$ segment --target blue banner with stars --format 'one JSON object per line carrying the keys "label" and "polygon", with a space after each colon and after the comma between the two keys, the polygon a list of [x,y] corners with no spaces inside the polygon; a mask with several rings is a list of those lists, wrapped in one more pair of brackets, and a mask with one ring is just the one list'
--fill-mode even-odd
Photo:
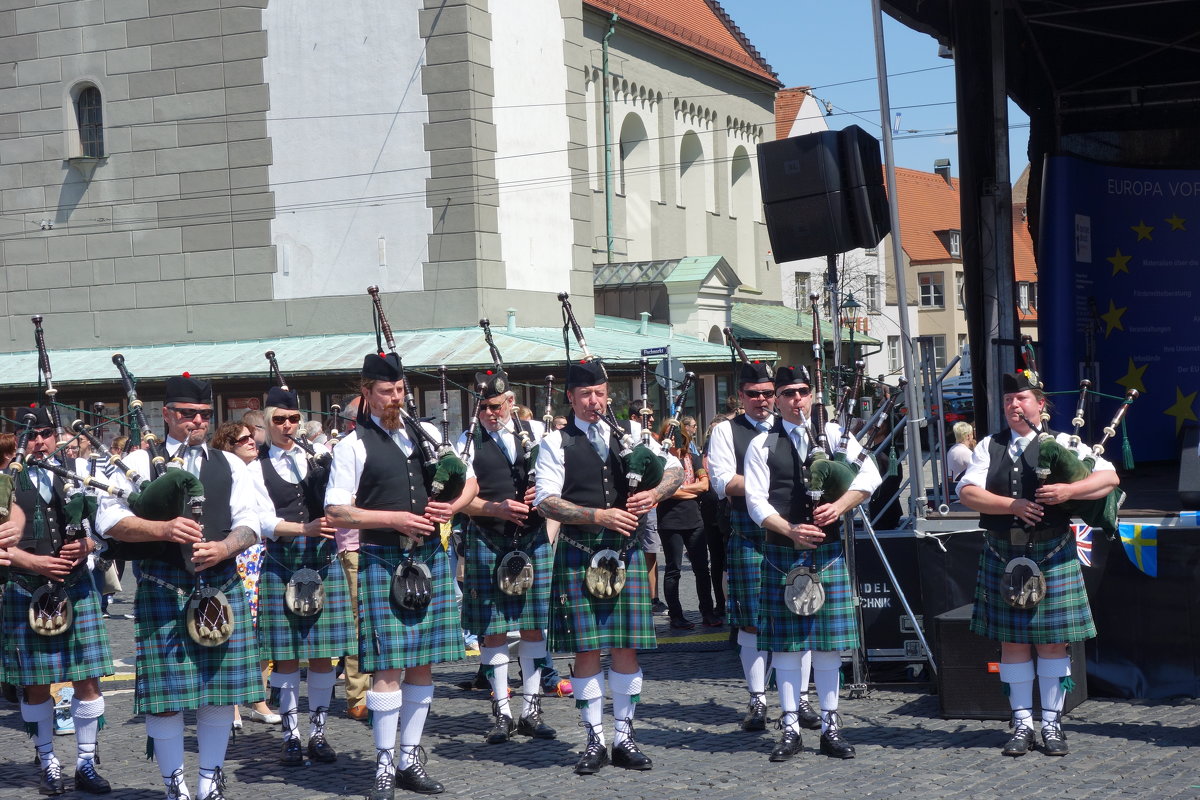
{"label": "blue banner with stars", "polygon": [[[1140,393],[1125,417],[1133,453],[1138,460],[1170,460],[1178,457],[1178,436],[1185,423],[1198,421],[1200,382],[1200,171],[1113,167],[1067,157],[1048,158],[1043,187],[1044,206],[1039,245],[1039,333],[1043,373],[1048,391],[1075,390],[1084,377],[1106,395],[1124,395],[1131,388]],[[1088,411],[1089,436],[1084,443],[1095,444],[1119,404],[1116,400],[1098,400]],[[1053,423],[1060,430],[1069,429],[1074,407],[1072,400],[1060,403]],[[1120,452],[1121,433],[1106,446],[1110,460]]]}

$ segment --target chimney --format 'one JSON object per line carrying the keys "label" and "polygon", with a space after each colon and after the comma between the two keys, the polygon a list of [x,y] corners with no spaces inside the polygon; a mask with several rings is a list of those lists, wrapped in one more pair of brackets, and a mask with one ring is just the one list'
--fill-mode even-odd
{"label": "chimney", "polygon": [[951,171],[950,173],[951,161],[947,158],[935,159],[934,166],[934,172],[945,180],[947,184],[952,186]]}
{"label": "chimney", "polygon": [[514,336],[517,332],[517,310],[513,308],[506,309],[507,317],[506,333]]}

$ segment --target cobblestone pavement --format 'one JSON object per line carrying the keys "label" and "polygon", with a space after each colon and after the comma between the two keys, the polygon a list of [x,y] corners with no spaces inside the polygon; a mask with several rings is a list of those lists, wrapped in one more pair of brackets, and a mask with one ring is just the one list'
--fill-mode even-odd
{"label": "cobblestone pavement", "polygon": [[[847,738],[857,746],[858,758],[839,762],[815,753],[816,734],[804,732],[806,751],[788,763],[772,764],[766,758],[778,733],[747,734],[737,727],[745,702],[738,659],[722,633],[677,634],[660,624],[661,648],[641,656],[647,681],[637,713],[637,738],[656,763],[652,772],[628,772],[610,767],[591,777],[574,776],[572,766],[585,738],[571,699],[549,698],[544,702],[548,720],[560,733],[551,743],[522,739],[491,747],[482,742],[490,708],[484,693],[456,688],[474,675],[476,659],[436,668],[437,689],[425,739],[430,774],[446,783],[449,797],[524,798],[707,798],[797,797],[802,791],[828,797],[986,798],[1007,796],[1067,798],[1200,798],[1200,769],[1194,760],[1200,737],[1196,729],[1198,701],[1146,702],[1091,699],[1073,711],[1064,724],[1073,753],[1061,759],[1034,752],[1015,760],[998,754],[1007,736],[1005,723],[940,719],[936,699],[923,684],[874,686],[866,698],[840,701]],[[227,797],[308,800],[362,796],[370,784],[374,757],[369,728],[347,718],[339,688],[330,719],[329,738],[341,756],[336,764],[287,769],[278,764],[279,730],[246,720],[244,732],[229,745]],[[108,623],[120,675],[106,683],[107,725],[101,733],[101,772],[114,783],[114,798],[152,800],[164,796],[155,765],[145,758],[144,721],[132,716],[133,622],[116,618]],[[0,701],[0,799],[36,797],[32,745],[24,734],[17,706]],[[195,787],[194,715],[188,714],[188,782]],[[70,765],[75,747],[72,736],[56,737],[58,757]],[[556,663],[565,675],[570,661],[560,659]],[[611,738],[611,712],[606,712],[607,735]],[[129,611],[128,604],[116,603],[114,611]]]}

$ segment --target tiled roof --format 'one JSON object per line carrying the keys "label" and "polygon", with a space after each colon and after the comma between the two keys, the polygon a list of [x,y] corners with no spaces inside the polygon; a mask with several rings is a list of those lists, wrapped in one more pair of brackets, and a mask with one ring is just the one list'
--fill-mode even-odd
{"label": "tiled roof", "polygon": [[896,167],[896,185],[903,249],[914,264],[949,261],[951,257],[946,244],[934,231],[961,230],[958,181],[952,178],[950,185],[938,174]]}
{"label": "tiled roof", "polygon": [[[1023,218],[1024,204],[1018,204],[1013,207],[1012,218],[1013,240],[1013,251],[1015,278],[1017,282],[1036,283],[1038,279],[1036,259],[1027,220]],[[1023,313],[1018,306],[1018,314],[1020,321],[1037,321],[1037,311],[1036,307],[1031,308],[1029,313]]]}
{"label": "tiled roof", "polygon": [[584,5],[605,14],[617,13],[624,23],[631,24],[675,42],[691,50],[755,76],[776,87],[780,86],[777,76],[765,59],[750,42],[716,0],[584,0]]}
{"label": "tiled roof", "polygon": [[775,101],[776,139],[782,139],[788,137],[800,109],[807,98],[809,87],[793,87],[779,90],[776,94]]}

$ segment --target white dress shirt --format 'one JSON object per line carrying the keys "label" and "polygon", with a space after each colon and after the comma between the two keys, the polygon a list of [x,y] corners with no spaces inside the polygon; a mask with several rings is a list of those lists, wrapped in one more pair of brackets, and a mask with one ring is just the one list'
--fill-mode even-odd
{"label": "white dress shirt", "polygon": [[[536,493],[534,505],[540,505],[546,498],[561,496],[564,479],[564,456],[562,444],[563,431],[552,431],[542,441],[536,468]],[[679,460],[673,455],[663,450],[660,444],[651,437],[649,444],[651,450],[666,459],[665,468],[681,467]],[[575,417],[574,424],[586,435],[590,433],[591,424]],[[631,435],[640,441],[641,427],[637,421],[631,421]],[[599,423],[607,430],[609,426],[605,423]]]}
{"label": "white dress shirt", "polygon": [[[325,506],[353,505],[358,486],[366,459],[366,448],[356,430],[342,438],[333,451],[333,458],[324,501]],[[408,435],[406,425],[397,430],[391,432],[392,438],[407,458],[419,444],[411,441]],[[430,423],[420,422],[424,429],[436,442],[441,440],[441,432]],[[466,477],[469,481],[475,475],[468,462]],[[371,420],[382,429],[382,425],[379,418],[372,414]]]}
{"label": "white dress shirt", "polygon": [[[973,452],[970,464],[957,485],[956,490],[961,496],[962,488],[967,485],[974,485],[986,490],[987,477],[990,466],[990,446],[993,437],[989,435],[979,442]],[[1071,447],[1070,436],[1065,433],[1058,433],[1055,438],[1058,443],[1082,456],[1092,455],[1091,449],[1081,444]],[[1031,432],[1022,437],[1010,429],[1011,438],[1008,450],[1010,457],[1016,459],[1018,452],[1016,445],[1017,441],[1021,441],[1026,445],[1034,440],[1035,434]],[[1093,472],[1111,471],[1115,469],[1111,463],[1102,457],[1094,456],[1096,460]]]}
{"label": "white dress shirt", "polygon": [[[232,475],[231,503],[231,524],[233,528],[245,527],[253,531],[256,538],[261,538],[258,492],[246,464],[232,453],[215,450],[203,444],[208,459],[224,457],[229,464]],[[126,501],[109,495],[105,495],[100,498],[96,519],[96,528],[101,535],[107,536],[110,529],[118,522],[127,517],[134,516]],[[143,477],[149,477],[152,473],[148,451],[139,449],[124,457],[125,463]],[[108,478],[111,484],[129,491],[136,490],[121,470],[117,470]],[[167,452],[174,453],[182,444],[168,436],[166,440]],[[168,461],[168,469],[179,468]]]}
{"label": "white dress shirt", "polygon": [[[275,528],[283,520],[276,513],[276,509],[267,489],[260,459],[256,459],[247,466],[255,485],[256,493],[259,497],[259,518],[263,538],[276,539]],[[304,479],[308,472],[308,457],[306,452],[296,444],[288,450],[284,450],[271,443],[268,449],[268,456],[274,469],[283,480],[292,484],[297,484],[295,469],[299,470],[300,481]],[[314,442],[313,446],[318,455],[328,452],[324,446]]]}
{"label": "white dress shirt", "polygon": [[[708,443],[709,476],[712,487],[720,499],[726,499],[726,484],[739,474],[739,469],[734,448],[732,421],[728,420],[714,426]],[[768,431],[774,422],[774,416],[769,416],[762,424],[747,415],[743,415],[747,421],[756,426],[765,425]]]}
{"label": "white dress shirt", "polygon": [[[763,433],[755,437],[747,451],[745,461],[745,481],[748,512],[756,524],[761,526],[764,519],[778,512],[769,503],[770,474],[767,461],[769,454],[766,446],[768,434]],[[873,459],[866,459],[847,491],[863,491],[870,495],[878,488],[882,480]],[[803,448],[797,448],[802,462],[807,458],[808,448],[811,444],[808,423],[798,427],[785,419],[781,422],[789,438],[798,437],[804,444]],[[841,428],[833,421],[825,425],[826,438],[832,443],[838,442],[842,434]],[[854,462],[862,449],[853,435],[848,441],[846,454],[848,461]],[[818,503],[829,502],[822,498]]]}

